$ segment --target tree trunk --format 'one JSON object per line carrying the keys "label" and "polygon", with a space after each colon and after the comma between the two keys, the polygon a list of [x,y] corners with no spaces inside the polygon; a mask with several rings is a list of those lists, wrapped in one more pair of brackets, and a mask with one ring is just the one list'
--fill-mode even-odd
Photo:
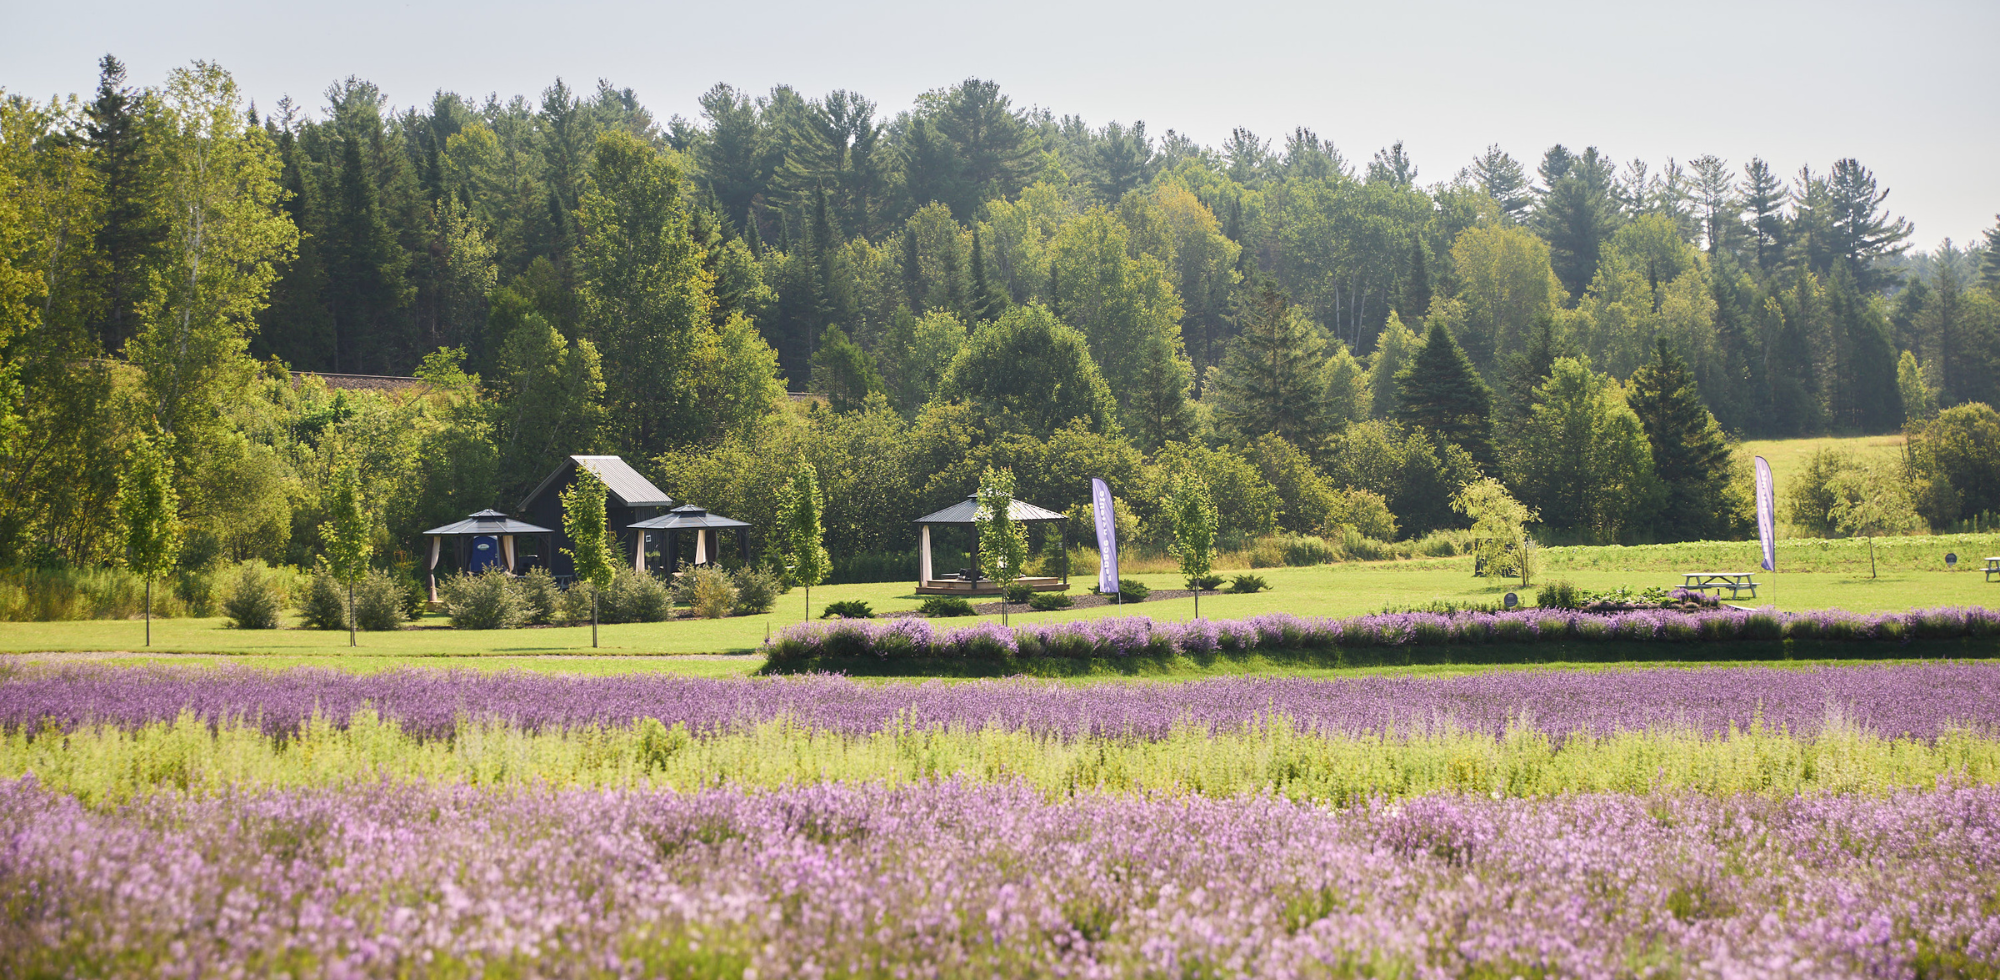
{"label": "tree trunk", "polygon": [[145,640],[146,646],[150,647],[150,622],[151,616],[153,583],[150,576],[146,579],[145,614]]}
{"label": "tree trunk", "polygon": [[1200,583],[1196,582],[1193,589],[1194,595],[1194,611],[1196,620],[1200,619],[1199,607],[1200,587]]}
{"label": "tree trunk", "polygon": [[350,647],[356,647],[356,632],[354,590],[354,583],[350,579],[348,591],[348,621],[350,637]]}
{"label": "tree trunk", "polygon": [[596,588],[593,582],[592,587],[592,648],[597,648],[599,644],[598,637],[598,597]]}

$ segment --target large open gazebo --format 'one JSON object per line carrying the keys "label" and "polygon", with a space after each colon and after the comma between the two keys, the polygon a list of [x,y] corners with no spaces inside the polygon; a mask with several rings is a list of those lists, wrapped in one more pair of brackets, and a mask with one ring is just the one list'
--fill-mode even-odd
{"label": "large open gazebo", "polygon": [[737,559],[748,562],[748,523],[714,514],[695,505],[681,505],[662,516],[628,525],[629,529],[637,532],[634,565],[636,571],[645,571],[649,537],[659,535],[662,564],[669,573],[678,572],[681,533],[688,531],[695,532],[692,565],[705,565],[715,562],[718,555],[718,533],[725,530],[734,531]]}
{"label": "large open gazebo", "polygon": [[554,550],[553,540],[554,532],[549,529],[513,519],[496,510],[487,509],[476,513],[463,520],[423,532],[429,540],[427,571],[430,601],[437,601],[436,571],[447,539],[453,543],[453,556],[457,572],[476,574],[497,565],[509,574],[517,574],[522,570],[516,542],[519,537],[533,537],[540,543],[536,556],[544,565]]}
{"label": "large open gazebo", "polygon": [[[920,530],[918,595],[996,596],[1002,591],[998,583],[978,575],[977,495],[969,495],[965,500],[914,521]],[[1057,524],[1063,536],[1060,576],[1025,576],[1016,581],[1038,591],[1064,591],[1069,587],[1067,515],[1013,499],[1009,507],[1009,519],[1025,525]],[[941,574],[933,574],[932,528],[971,530],[968,567]]]}

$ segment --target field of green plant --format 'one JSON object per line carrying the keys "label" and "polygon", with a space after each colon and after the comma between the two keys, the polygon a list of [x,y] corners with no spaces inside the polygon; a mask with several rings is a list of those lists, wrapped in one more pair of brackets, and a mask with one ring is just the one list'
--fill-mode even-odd
{"label": "field of green plant", "polygon": [[[767,636],[838,601],[864,600],[877,614],[917,608],[920,601],[906,582],[815,587],[810,611],[799,589],[780,597],[772,614],[602,626],[599,650],[591,650],[589,626],[484,631],[452,630],[441,616],[426,616],[415,628],[360,635],[358,649],[348,649],[346,632],[287,629],[234,631],[220,617],[154,620],[153,651],[312,658],[510,657],[751,652],[763,645]],[[1987,583],[1977,569],[1979,557],[2000,552],[2000,534],[1879,539],[1877,545],[1878,578],[1868,578],[1866,541],[1788,541],[1781,544],[1779,575],[1758,572],[1760,595],[1744,605],[1774,605],[1785,610],[1840,608],[1858,612],[1899,611],[1921,606],[1989,605],[2000,599],[2000,582]],[[1437,602],[1495,604],[1510,590],[1532,603],[1534,588],[1472,575],[1471,557],[1344,563],[1312,567],[1259,569],[1273,588],[1253,595],[1214,594],[1202,597],[1202,616],[1223,620],[1279,611],[1308,616],[1347,616]],[[1589,589],[1679,585],[1682,571],[1757,571],[1754,542],[1544,549],[1542,579],[1563,578]],[[0,623],[0,652],[140,651],[144,626],[133,619]],[[1194,615],[1192,599],[1182,599],[1046,613],[1012,612],[1012,622],[1048,622],[1127,614],[1182,621]],[[1173,572],[1132,575],[1156,590],[1182,587]],[[1941,558],[1950,549],[1962,556],[1959,571],[1947,572]]]}

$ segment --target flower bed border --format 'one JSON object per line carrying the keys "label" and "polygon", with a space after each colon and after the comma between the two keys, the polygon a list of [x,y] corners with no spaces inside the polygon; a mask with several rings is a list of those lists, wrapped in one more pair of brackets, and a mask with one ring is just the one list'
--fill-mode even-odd
{"label": "flower bed border", "polygon": [[1399,613],[1340,618],[1310,618],[1276,613],[1239,620],[1156,621],[1146,617],[1105,618],[1005,628],[994,622],[942,629],[923,619],[817,622],[788,626],[764,647],[767,674],[821,671],[904,674],[1023,672],[1068,672],[1093,665],[1261,656],[1339,666],[1435,663],[1500,663],[1642,661],[1779,660],[1799,657],[2000,656],[2000,611],[1977,607],[1945,607],[1898,613],[1856,614],[1837,609],[1786,614],[1767,607],[1756,610],[1725,609],[1696,613],[1649,610],[1604,615],[1542,608],[1495,613]]}

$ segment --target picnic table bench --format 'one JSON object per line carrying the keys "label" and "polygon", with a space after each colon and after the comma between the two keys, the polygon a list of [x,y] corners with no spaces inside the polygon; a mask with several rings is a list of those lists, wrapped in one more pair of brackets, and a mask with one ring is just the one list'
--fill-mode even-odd
{"label": "picnic table bench", "polygon": [[1987,582],[1993,581],[1995,576],[2000,574],[2000,556],[1988,557],[1984,559],[1984,569]]}
{"label": "picnic table bench", "polygon": [[1684,589],[1703,592],[1714,590],[1719,595],[1722,590],[1727,589],[1732,599],[1747,591],[1750,597],[1756,598],[1756,584],[1753,579],[1753,573],[1739,572],[1684,572]]}

